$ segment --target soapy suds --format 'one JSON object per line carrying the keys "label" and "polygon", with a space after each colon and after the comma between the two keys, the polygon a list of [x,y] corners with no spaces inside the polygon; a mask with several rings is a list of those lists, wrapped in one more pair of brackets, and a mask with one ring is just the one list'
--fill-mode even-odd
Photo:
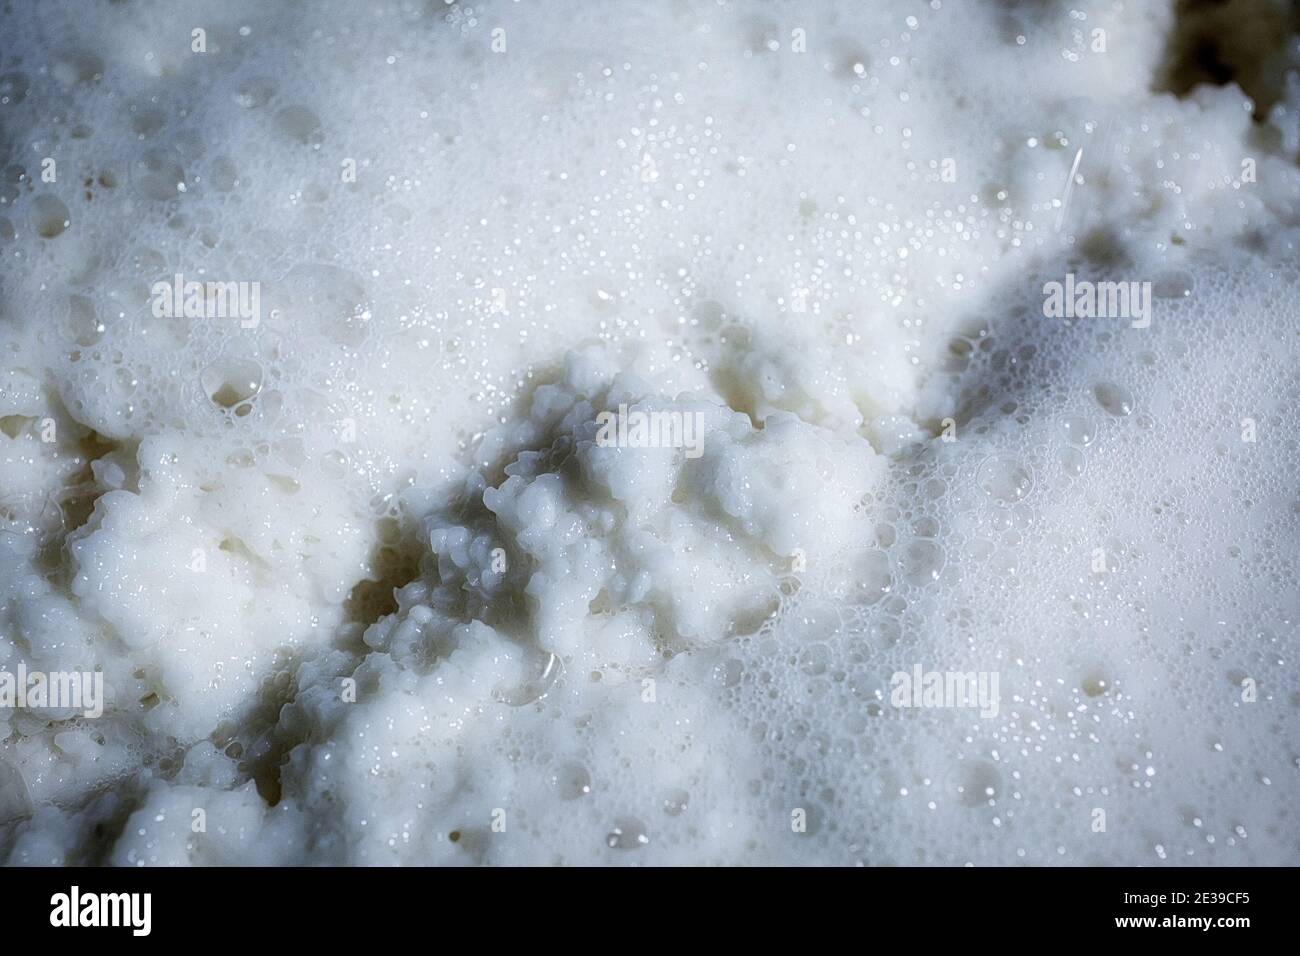
{"label": "soapy suds", "polygon": [[[103,674],[103,715],[0,708],[0,857],[12,864],[760,864],[1295,864],[1300,862],[1300,694],[1294,662],[1300,503],[1295,482],[1300,218],[1300,42],[1282,4],[1260,4],[1274,29],[1217,27],[1230,77],[1201,76],[1184,52],[1202,26],[1165,3],[486,3],[184,2],[95,5],[45,1],[0,9],[0,670]],[[1047,314],[1048,285],[1135,283],[1144,309]],[[896,706],[890,682],[897,673],[975,676],[975,707],[949,693]],[[656,423],[657,441],[600,440],[608,416]]]}

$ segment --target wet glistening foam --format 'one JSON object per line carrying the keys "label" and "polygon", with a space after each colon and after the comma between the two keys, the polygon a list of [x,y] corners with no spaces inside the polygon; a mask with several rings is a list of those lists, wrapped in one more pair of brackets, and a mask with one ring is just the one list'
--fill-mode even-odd
{"label": "wet glistening foam", "polygon": [[385,3],[93,5],[49,0],[0,13],[0,672],[103,674],[103,712],[0,706],[0,857],[13,864],[671,864],[1294,864],[1300,861],[1300,694],[1294,665],[1300,504],[1295,482],[1300,220],[1300,45],[1283,31],[1244,83],[1168,89],[1179,26],[1167,2],[1001,5],[951,3]]}

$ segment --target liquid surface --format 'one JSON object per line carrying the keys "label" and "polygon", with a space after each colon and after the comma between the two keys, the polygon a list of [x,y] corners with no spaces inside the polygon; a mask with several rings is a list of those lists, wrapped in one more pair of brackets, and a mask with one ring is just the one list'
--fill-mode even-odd
{"label": "liquid surface", "polygon": [[[1221,41],[1236,83],[1204,83],[1184,53],[1196,29],[1162,2],[991,5],[956,3],[376,3],[84,3],[43,1],[0,10],[0,671],[103,672],[103,715],[0,706],[0,858],[15,864],[1300,864],[1300,693],[1295,662],[1300,509],[1296,431],[1300,213],[1300,45],[1279,5]],[[1122,315],[1074,297],[1053,314],[1048,288],[1135,282]],[[923,693],[930,673],[977,677],[981,707]],[[602,413],[647,422],[664,441],[601,435]]]}

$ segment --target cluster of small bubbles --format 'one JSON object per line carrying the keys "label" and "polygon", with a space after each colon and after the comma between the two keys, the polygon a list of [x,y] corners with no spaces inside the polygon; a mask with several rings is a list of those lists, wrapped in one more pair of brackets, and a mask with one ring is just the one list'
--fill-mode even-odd
{"label": "cluster of small bubbles", "polygon": [[[1237,490],[1230,500],[1204,471],[1204,450],[1171,488],[1166,459],[1189,435],[1177,422],[1219,419],[1235,453],[1285,460],[1285,441],[1263,448],[1237,440],[1236,409],[1265,395],[1234,374],[1255,336],[1267,334],[1268,309],[1246,308],[1256,323],[1225,347],[1212,335],[1184,342],[1175,328],[1154,328],[1142,348],[1116,353],[1094,338],[1107,366],[1080,359],[1054,366],[1053,381],[1001,381],[1016,400],[987,403],[964,427],[981,437],[943,450],[987,502],[971,509],[961,487],[923,496],[926,472],[911,469],[885,498],[869,549],[842,559],[861,583],[846,589],[841,575],[805,573],[770,630],[781,646],[805,646],[785,669],[748,663],[762,646],[733,647],[745,674],[762,673],[761,682],[741,681],[741,691],[762,689],[761,696],[734,705],[763,715],[762,753],[801,780],[764,779],[759,788],[778,806],[795,806],[817,784],[836,795],[818,811],[863,831],[886,824],[898,836],[921,824],[900,810],[919,789],[918,813],[965,828],[968,812],[983,811],[981,835],[965,842],[974,856],[1000,860],[1008,820],[1046,835],[1087,826],[1092,807],[1127,808],[1160,835],[1156,844],[1101,850],[1071,839],[1017,840],[1016,858],[1037,861],[1178,858],[1192,860],[1260,859],[1241,818],[1274,819],[1282,804],[1263,796],[1277,774],[1238,775],[1226,764],[1205,763],[1134,701],[1151,698],[1214,732],[1211,754],[1230,748],[1253,764],[1273,765],[1286,733],[1255,734],[1240,692],[1256,676],[1285,666],[1267,653],[1243,651],[1259,640],[1233,625],[1207,653],[1214,660],[1231,654],[1251,663],[1224,673],[1225,690],[1212,690],[1215,673],[1195,664],[1201,635],[1190,636],[1185,653],[1158,636],[1180,620],[1206,620],[1244,602],[1272,619],[1287,620],[1275,587],[1296,581],[1296,556],[1267,551],[1279,571],[1274,580],[1189,559],[1198,534],[1184,515],[1258,506],[1275,482],[1270,468],[1233,466]],[[988,722],[961,709],[901,710],[890,703],[890,676],[917,663],[933,671],[996,670],[1001,676],[1002,713]],[[1097,416],[1126,419],[1138,408],[1133,389],[1117,384],[1121,374],[1138,383],[1149,351],[1177,356],[1185,391],[1166,379],[1163,388],[1195,398],[1180,407],[1154,402],[1154,434],[1176,436],[1153,445],[1133,444]],[[1214,832],[1187,838],[1171,830],[1138,794],[1159,792],[1173,771],[1205,801],[1227,809]],[[1209,325],[1234,283],[1229,267],[1203,275],[1178,302]],[[1069,812],[1037,795],[1062,759],[1083,779],[1111,765],[1121,755],[1108,784],[1074,787]],[[899,719],[929,719],[950,741],[925,759],[912,754],[915,738],[884,730]],[[961,576],[945,578],[924,546],[937,526],[946,529],[941,541],[965,540]],[[834,636],[804,631],[815,617],[803,609],[830,597],[844,604],[844,629]],[[841,771],[836,754],[870,752],[873,767],[864,780]],[[1086,328],[1077,331],[1084,344],[1044,340],[1039,355],[1089,353]],[[1053,480],[1052,459],[1073,489],[1043,501],[1034,486]],[[1295,533],[1296,509],[1258,511],[1275,537],[1284,523]],[[784,701],[795,736],[773,732],[772,700]],[[947,640],[921,621],[939,607],[953,628]],[[902,803],[864,814],[861,807],[884,790]],[[1006,430],[997,421],[1035,404],[1031,421]],[[1170,607],[1158,596],[1174,591],[1195,596],[1192,607]],[[1107,456],[1100,474],[1083,470],[1085,453]],[[970,751],[956,775],[948,773],[953,747]],[[1279,366],[1251,359],[1265,385]],[[1006,719],[1011,711],[1032,730],[1012,730]],[[809,699],[817,700],[817,720],[801,716]],[[1134,728],[1152,744],[1132,752]],[[1067,648],[1064,669],[1050,664],[1059,647]],[[843,852],[822,836],[816,853]],[[1145,500],[1156,506],[1147,519],[1133,506]],[[975,388],[985,367],[965,366]],[[1164,686],[1149,669],[1172,675]],[[1021,389],[1041,392],[1026,402]],[[1194,714],[1183,701],[1200,701]]]}

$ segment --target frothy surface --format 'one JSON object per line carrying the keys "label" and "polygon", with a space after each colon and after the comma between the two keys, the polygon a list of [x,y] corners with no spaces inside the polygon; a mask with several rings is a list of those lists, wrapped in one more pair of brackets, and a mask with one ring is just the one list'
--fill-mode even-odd
{"label": "frothy surface", "polygon": [[[1296,436],[1300,95],[1297,41],[1282,31],[1249,77],[1253,101],[1234,85],[1165,93],[1180,26],[1163,2],[985,9],[963,4],[387,4],[142,4],[47,3],[0,13],[1,513],[0,670],[104,671],[108,703],[102,718],[0,708],[0,848],[16,863],[1299,863],[1298,748]],[[1150,320],[1044,316],[1044,286],[1067,279],[1151,283]],[[891,678],[921,670],[998,674],[998,711],[894,705]],[[619,410],[699,418],[701,451],[601,445],[599,414]],[[159,315],[157,285],[176,278],[256,288],[257,315]]]}

